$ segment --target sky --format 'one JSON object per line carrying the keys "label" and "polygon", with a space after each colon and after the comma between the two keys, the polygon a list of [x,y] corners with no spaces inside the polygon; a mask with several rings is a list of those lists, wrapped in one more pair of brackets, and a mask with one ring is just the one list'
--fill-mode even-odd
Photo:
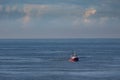
{"label": "sky", "polygon": [[0,36],[1,40],[3,38],[120,38],[120,0],[0,0]]}

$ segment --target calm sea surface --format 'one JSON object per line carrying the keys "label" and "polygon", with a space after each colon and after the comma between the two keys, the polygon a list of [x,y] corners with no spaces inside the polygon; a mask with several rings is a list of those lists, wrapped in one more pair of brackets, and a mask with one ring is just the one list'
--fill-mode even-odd
{"label": "calm sea surface", "polygon": [[[0,42],[0,80],[120,80],[120,39],[1,39]],[[68,61],[69,58],[73,51],[76,51],[77,55],[79,56],[80,60],[79,62],[75,62],[73,63]]]}

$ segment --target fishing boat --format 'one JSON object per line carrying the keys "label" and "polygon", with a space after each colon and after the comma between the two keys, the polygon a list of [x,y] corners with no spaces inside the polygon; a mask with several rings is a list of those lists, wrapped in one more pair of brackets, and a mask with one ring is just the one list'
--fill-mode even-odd
{"label": "fishing boat", "polygon": [[75,52],[74,52],[70,58],[69,61],[71,62],[75,62],[79,61],[79,59]]}

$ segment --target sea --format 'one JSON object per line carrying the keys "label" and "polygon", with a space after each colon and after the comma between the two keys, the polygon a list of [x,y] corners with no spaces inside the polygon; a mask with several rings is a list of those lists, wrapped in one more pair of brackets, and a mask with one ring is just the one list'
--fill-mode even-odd
{"label": "sea", "polygon": [[[83,38],[79,39],[0,39],[0,80],[120,80],[120,39],[104,38]],[[79,62],[69,62],[69,59],[73,52],[76,52],[79,58]]]}

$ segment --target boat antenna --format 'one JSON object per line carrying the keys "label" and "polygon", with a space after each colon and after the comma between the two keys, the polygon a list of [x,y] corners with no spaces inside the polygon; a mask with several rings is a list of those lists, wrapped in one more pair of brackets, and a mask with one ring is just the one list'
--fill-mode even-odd
{"label": "boat antenna", "polygon": [[76,52],[74,51],[73,50],[73,55],[76,56],[77,56]]}

